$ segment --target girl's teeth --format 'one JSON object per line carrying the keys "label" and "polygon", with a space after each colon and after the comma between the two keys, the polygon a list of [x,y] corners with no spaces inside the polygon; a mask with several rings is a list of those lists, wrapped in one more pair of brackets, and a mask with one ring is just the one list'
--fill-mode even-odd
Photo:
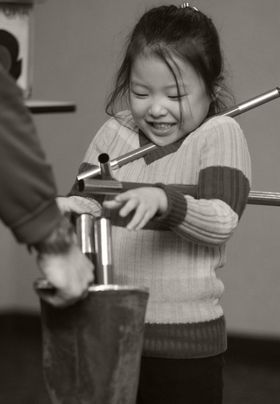
{"label": "girl's teeth", "polygon": [[153,123],[153,126],[158,129],[166,129],[171,127],[173,125],[166,123]]}

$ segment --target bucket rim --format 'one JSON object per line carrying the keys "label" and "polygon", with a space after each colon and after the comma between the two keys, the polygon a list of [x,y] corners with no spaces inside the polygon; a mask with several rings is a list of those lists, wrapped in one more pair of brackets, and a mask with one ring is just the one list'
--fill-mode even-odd
{"label": "bucket rim", "polygon": [[101,284],[99,285],[93,285],[89,286],[88,291],[89,293],[92,292],[115,291],[138,291],[146,293],[149,293],[149,289],[147,287],[141,286],[124,285],[114,284]]}
{"label": "bucket rim", "polygon": [[[92,292],[115,291],[137,291],[149,294],[149,288],[144,286],[129,285],[109,284],[92,284],[87,288],[88,293]],[[33,287],[37,293],[41,291],[54,293],[56,290],[54,286],[45,279],[44,278],[40,278],[33,282]]]}

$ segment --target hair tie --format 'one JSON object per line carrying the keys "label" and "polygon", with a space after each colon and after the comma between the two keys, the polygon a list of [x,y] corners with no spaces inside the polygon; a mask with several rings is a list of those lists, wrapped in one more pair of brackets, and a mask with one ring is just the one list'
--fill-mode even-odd
{"label": "hair tie", "polygon": [[183,3],[178,7],[181,8],[190,8],[198,12],[199,12],[198,8],[195,7],[190,5],[188,2],[186,4],[185,2]]}

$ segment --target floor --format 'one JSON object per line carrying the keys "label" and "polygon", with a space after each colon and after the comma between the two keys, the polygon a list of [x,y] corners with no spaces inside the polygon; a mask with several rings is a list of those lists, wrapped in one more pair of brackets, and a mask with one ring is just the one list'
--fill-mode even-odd
{"label": "floor", "polygon": [[[0,404],[50,404],[44,385],[41,368],[41,335],[40,320],[38,316],[17,314],[0,314],[1,333],[0,338]],[[229,350],[226,356],[224,400],[224,404],[280,404],[280,340],[273,340],[267,341],[229,336]]]}

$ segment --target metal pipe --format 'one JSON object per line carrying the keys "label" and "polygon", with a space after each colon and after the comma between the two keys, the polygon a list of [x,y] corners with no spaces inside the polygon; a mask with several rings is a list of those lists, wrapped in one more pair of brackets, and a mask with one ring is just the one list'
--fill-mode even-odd
{"label": "metal pipe", "polygon": [[240,104],[218,115],[228,116],[233,117],[250,110],[263,104],[267,102],[271,101],[280,96],[280,88],[276,87],[275,89],[264,93],[256,97],[252,98],[247,101]]}
{"label": "metal pipe", "polygon": [[[151,183],[118,182],[120,181],[114,180],[106,181],[87,178],[87,179],[80,181],[80,191],[91,192],[98,195],[115,195],[126,191],[130,189],[142,187],[150,187],[155,185]],[[280,192],[266,191],[250,191],[247,203],[253,205],[263,205],[280,206]],[[197,196],[197,187],[194,185],[171,185],[174,189],[183,193],[183,194],[190,195],[196,198]]]}
{"label": "metal pipe", "polygon": [[106,285],[113,284],[113,271],[112,248],[112,244],[111,223],[109,219],[103,216],[95,219],[94,224],[94,242],[96,253],[96,264],[95,271],[96,283],[101,285]]}
{"label": "metal pipe", "polygon": [[[81,180],[79,190],[82,192],[90,193],[98,195],[114,195],[133,189],[143,187],[152,187],[156,186],[152,183],[127,182],[122,182],[115,180],[103,180],[87,178],[88,179]],[[180,184],[176,185],[174,184],[170,186],[175,190],[187,194],[191,195],[195,197],[196,193],[196,185],[182,185]]]}
{"label": "metal pipe", "polygon": [[94,217],[88,213],[83,213],[77,217],[76,220],[76,232],[79,246],[80,246],[82,253],[87,254],[94,254],[95,252],[93,241],[93,231]]}
{"label": "metal pipe", "polygon": [[80,215],[76,219],[76,231],[78,244],[83,254],[85,254],[95,265],[95,258],[94,235],[94,217],[89,214],[85,213]]}
{"label": "metal pipe", "polygon": [[94,274],[95,276],[94,283],[100,285],[108,285],[113,283],[113,272],[112,251],[112,247],[111,224],[109,219],[102,216],[96,218],[89,214],[80,214],[76,220],[76,230],[78,242],[82,252],[89,258],[94,265]]}
{"label": "metal pipe", "polygon": [[247,204],[258,205],[265,205],[276,206],[280,206],[280,192],[259,191],[251,191],[249,194],[248,200]]}
{"label": "metal pipe", "polygon": [[[243,113],[249,110],[257,107],[263,104],[271,101],[279,97],[280,97],[280,88],[276,86],[276,88],[239,104],[225,111],[218,114],[220,116],[227,116],[234,117]],[[150,143],[131,152],[125,154],[111,161],[110,166],[112,170],[119,168],[124,165],[141,157],[142,157],[153,150],[157,149],[159,147],[157,145]],[[88,178],[93,178],[102,173],[100,167],[95,167],[85,171],[77,176],[78,181]]]}
{"label": "metal pipe", "polygon": [[[112,246],[112,234],[110,216],[110,211],[103,208],[102,212],[100,217],[96,217],[94,223],[94,242],[96,253],[96,270],[95,268],[96,279],[98,284],[108,285],[113,283],[113,269]],[[103,182],[107,182],[112,180],[113,178],[111,171],[111,167],[109,155],[105,153],[99,155],[98,159],[100,166],[100,171],[101,177]]]}
{"label": "metal pipe", "polygon": [[108,154],[106,153],[101,153],[98,157],[98,162],[99,160],[101,178],[104,180],[106,180],[113,179],[113,175],[112,175],[110,159]]}

